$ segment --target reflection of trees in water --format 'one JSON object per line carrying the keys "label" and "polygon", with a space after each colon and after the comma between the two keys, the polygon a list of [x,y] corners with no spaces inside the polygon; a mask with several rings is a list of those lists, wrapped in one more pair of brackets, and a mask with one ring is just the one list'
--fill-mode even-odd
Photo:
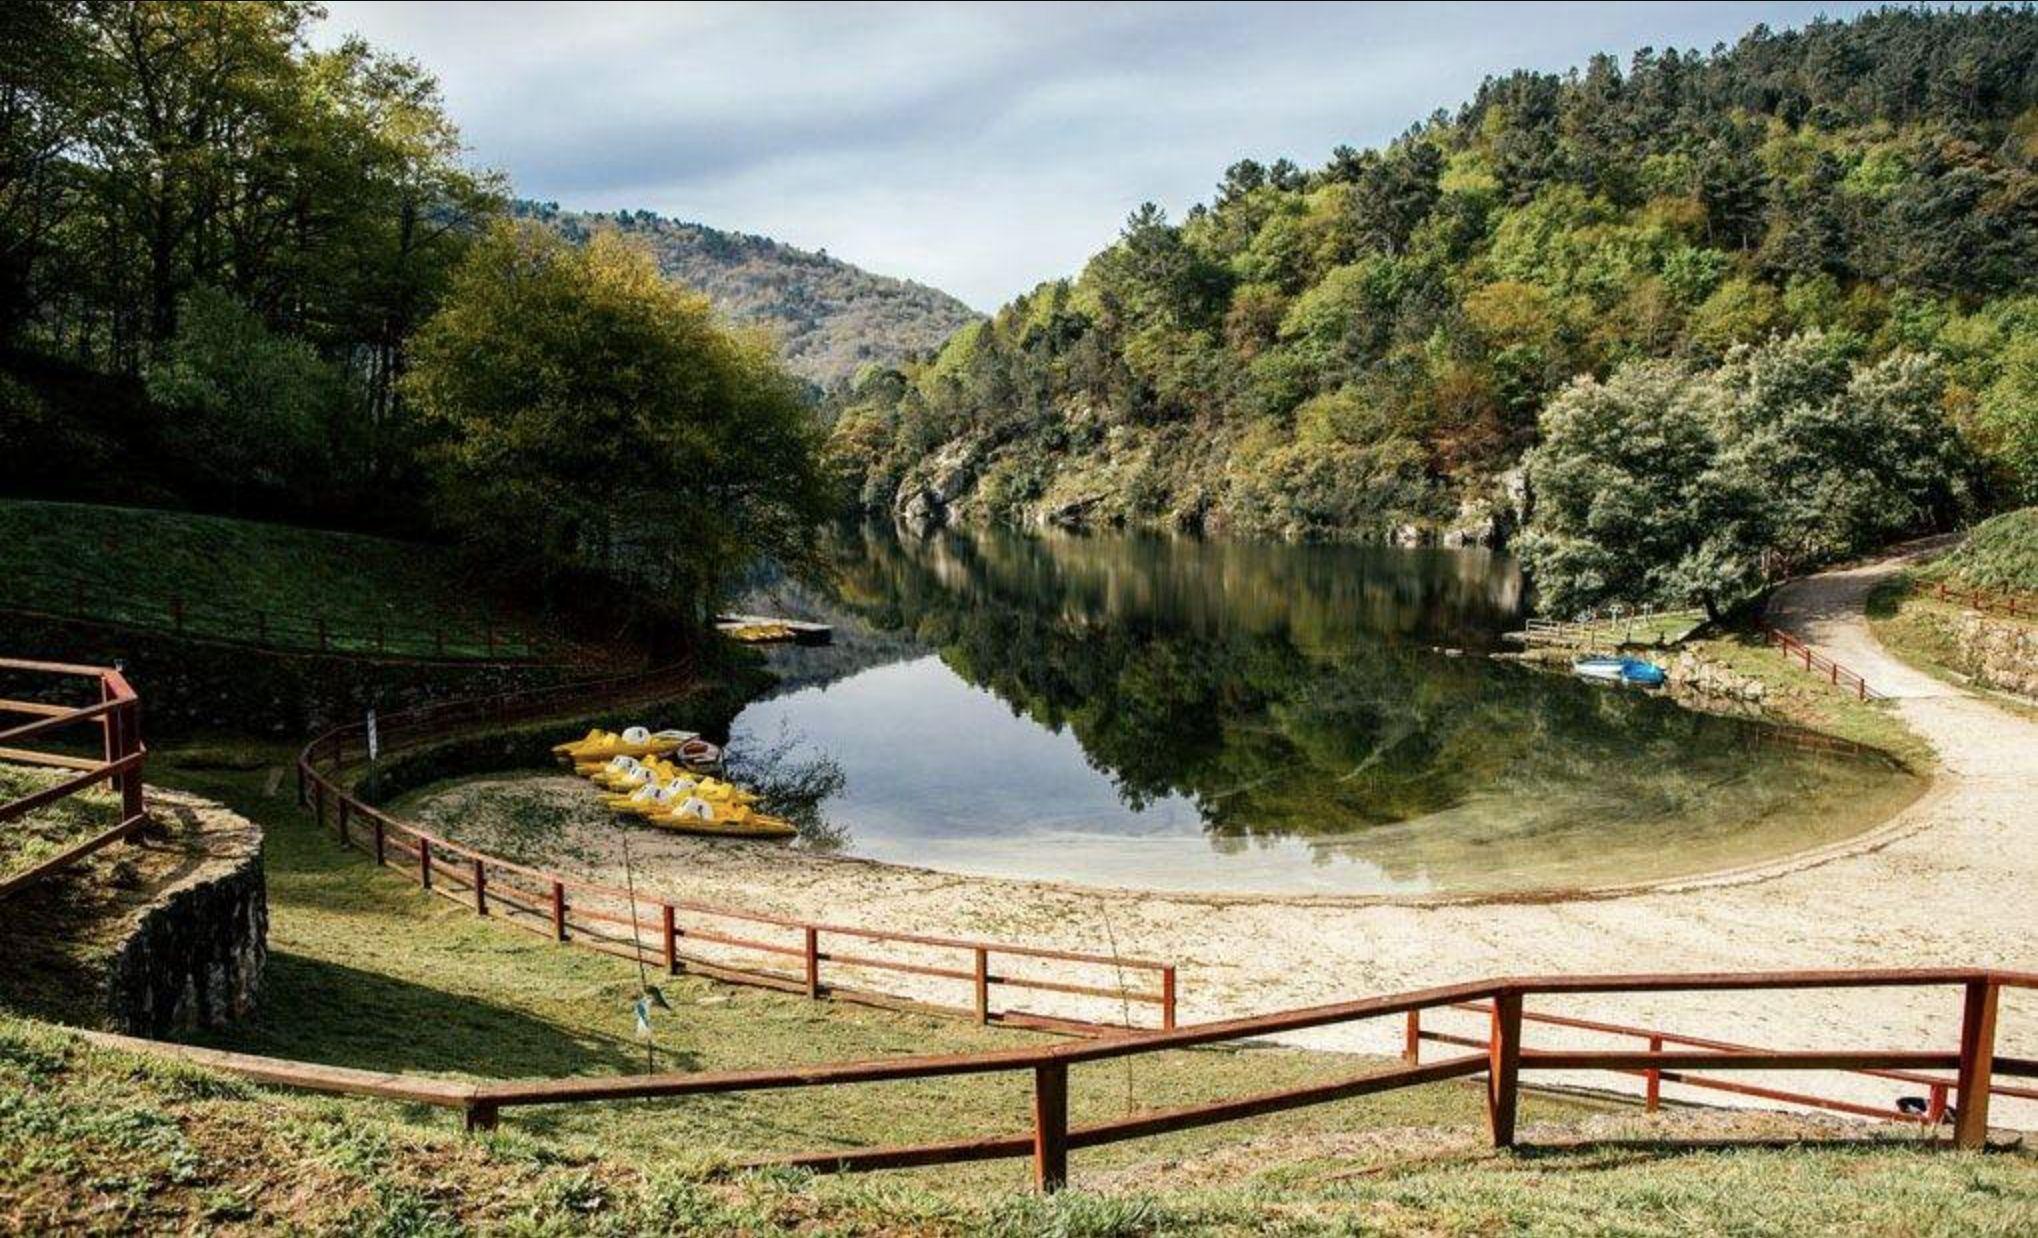
{"label": "reflection of trees in water", "polygon": [[[1687,712],[1665,701],[1550,677],[1477,657],[1446,658],[1398,636],[1487,628],[1511,586],[1415,563],[1415,583],[1394,583],[1356,554],[1357,571],[1336,573],[1337,559],[1290,547],[1220,548],[1195,543],[1185,565],[1170,544],[1011,535],[905,544],[869,532],[852,541],[842,567],[843,595],[871,620],[936,648],[950,668],[1047,728],[1070,727],[1090,761],[1134,808],[1175,793],[1190,798],[1225,849],[1254,837],[1343,836],[1495,799],[1508,801],[1498,849],[1573,845],[1578,818],[1659,825],[1670,834],[1718,820],[1726,794],[1734,817],[1754,819],[1832,773],[1836,759],[1764,745],[1759,726]],[[1196,574],[1215,561],[1214,580]]]}

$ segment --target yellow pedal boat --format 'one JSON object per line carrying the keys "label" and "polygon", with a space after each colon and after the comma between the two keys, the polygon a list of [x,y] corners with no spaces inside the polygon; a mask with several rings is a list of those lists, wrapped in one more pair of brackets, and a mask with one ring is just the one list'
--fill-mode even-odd
{"label": "yellow pedal boat", "polygon": [[597,763],[618,756],[644,757],[670,754],[698,739],[697,733],[680,730],[664,730],[653,732],[642,726],[632,726],[619,733],[592,729],[582,739],[555,745],[552,750],[557,757],[576,764]]}
{"label": "yellow pedal boat", "polygon": [[654,827],[693,835],[756,838],[788,838],[797,836],[798,830],[793,824],[783,819],[756,812],[746,805],[736,805],[731,807],[711,806],[711,816],[701,816],[697,812],[669,811],[645,816],[646,822]]}

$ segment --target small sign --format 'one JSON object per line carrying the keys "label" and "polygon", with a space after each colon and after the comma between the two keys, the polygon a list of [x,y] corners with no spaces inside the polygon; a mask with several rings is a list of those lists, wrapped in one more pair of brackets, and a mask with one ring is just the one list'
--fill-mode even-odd
{"label": "small sign", "polygon": [[366,715],[366,741],[368,758],[373,761],[379,757],[379,736],[376,715],[374,709],[369,709]]}

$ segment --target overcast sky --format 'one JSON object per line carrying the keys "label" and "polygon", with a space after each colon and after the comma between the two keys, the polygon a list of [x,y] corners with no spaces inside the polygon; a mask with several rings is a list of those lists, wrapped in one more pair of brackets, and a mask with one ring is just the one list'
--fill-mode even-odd
{"label": "overcast sky", "polygon": [[508,173],[519,195],[587,210],[645,209],[718,227],[758,233],[941,288],[986,311],[1042,280],[1075,272],[1141,201],[1158,201],[1174,216],[1209,196],[1225,166],[1241,156],[1319,165],[1336,144],[1379,145],[1439,107],[1456,108],[1486,75],[1522,66],[1561,71],[1604,49],[1625,58],[1638,47],[1708,48],[1762,22],[1781,27],[1868,7],[1860,4],[1006,5],[419,4],[334,2],[320,42],[356,32],[435,71],[478,164]]}

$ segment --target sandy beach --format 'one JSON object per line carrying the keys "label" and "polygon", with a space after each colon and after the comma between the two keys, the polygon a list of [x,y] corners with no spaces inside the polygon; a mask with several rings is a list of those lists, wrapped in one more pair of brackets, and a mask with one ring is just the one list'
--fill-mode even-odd
{"label": "sandy beach", "polygon": [[[1185,1023],[1503,974],[1961,966],[2038,969],[2038,725],[1896,661],[1876,643],[1861,612],[1869,589],[1902,562],[1892,558],[1792,583],[1771,603],[1771,620],[1861,673],[1935,750],[1941,767],[1924,796],[1871,834],[1816,854],[1675,883],[1550,900],[1425,902],[1171,895],[967,877],[772,847],[736,846],[633,831],[639,885],[665,895],[858,926],[984,938],[1177,962]],[[1531,1003],[1538,1009],[1778,1048],[1954,1048],[1959,1019],[1958,991],[1889,989],[1839,993],[1640,995]],[[615,831],[600,812],[587,813],[554,866],[598,880],[622,880]],[[2038,1057],[2038,993],[2005,992],[1997,1052]],[[1917,1087],[1829,1074],[1801,1079],[1771,1074],[1760,1082],[1884,1104]],[[1311,1033],[1305,1044],[1375,1052],[1399,1049],[1399,1020]],[[490,795],[489,779],[454,787],[426,806],[434,827],[460,837],[462,808]],[[1540,1028],[1529,1045],[1640,1048],[1636,1043]],[[561,801],[591,802],[583,783],[564,777],[534,788]],[[1997,1102],[1997,1121],[2038,1127],[2038,1104]],[[1450,1031],[1474,1032],[1477,1020],[1465,1015]],[[925,997],[926,989],[891,981],[892,989]],[[1621,1086],[1606,1075],[1576,1081]],[[1721,1093],[1681,1093],[1718,1102]]]}

